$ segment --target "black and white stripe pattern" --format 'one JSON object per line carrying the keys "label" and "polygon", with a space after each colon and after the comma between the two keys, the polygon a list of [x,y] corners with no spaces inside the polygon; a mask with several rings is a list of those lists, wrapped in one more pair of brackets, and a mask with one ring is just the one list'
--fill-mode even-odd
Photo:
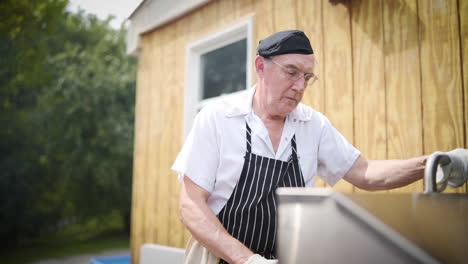
{"label": "black and white stripe pattern", "polygon": [[[240,178],[230,198],[225,206],[218,215],[219,219],[229,233],[234,237],[239,240],[256,253],[260,254],[269,259],[275,258],[276,220],[276,209],[275,190],[279,187],[305,187],[304,181],[297,157],[297,150],[295,136],[291,140],[292,152],[291,156],[287,162],[260,156],[252,153],[251,148],[251,128],[246,123],[246,151],[244,164]],[[219,263],[227,263],[223,259]]]}

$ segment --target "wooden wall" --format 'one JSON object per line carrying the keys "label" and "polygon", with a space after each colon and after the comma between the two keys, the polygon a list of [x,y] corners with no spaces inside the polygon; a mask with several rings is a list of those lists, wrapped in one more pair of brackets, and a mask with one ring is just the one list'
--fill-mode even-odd
{"label": "wooden wall", "polygon": [[[250,15],[254,16],[253,54],[259,40],[278,30],[301,29],[309,36],[318,60],[317,73],[320,81],[304,95],[304,102],[327,115],[335,126],[369,159],[404,158],[462,147],[467,148],[468,126],[468,71],[467,55],[468,49],[468,1],[456,0],[289,0],[216,0],[171,23],[157,29],[143,36],[138,67],[133,186],[131,247],[134,263],[138,263],[139,247],[144,243],[154,243],[177,247],[184,247],[189,235],[180,223],[177,214],[178,196],[180,189],[176,174],[169,169],[182,145],[184,86],[187,45],[241,21]],[[422,192],[422,181],[391,192]],[[343,181],[336,185],[335,189],[348,192],[361,191]],[[453,192],[467,192],[465,185]],[[324,186],[323,181],[318,181],[317,186]]]}

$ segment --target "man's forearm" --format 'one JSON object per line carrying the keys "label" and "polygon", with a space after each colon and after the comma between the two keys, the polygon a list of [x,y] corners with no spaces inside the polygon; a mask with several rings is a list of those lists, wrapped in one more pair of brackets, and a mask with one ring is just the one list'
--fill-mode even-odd
{"label": "man's forearm", "polygon": [[422,178],[424,174],[425,165],[428,156],[421,156],[404,160],[371,160],[369,162],[365,177],[369,187],[368,190],[380,190],[391,189],[405,186]]}
{"label": "man's forearm", "polygon": [[229,234],[205,202],[193,200],[183,186],[181,195],[180,216],[181,220],[191,233],[193,237],[215,255],[224,259],[230,263],[244,263],[253,253],[239,241]]}

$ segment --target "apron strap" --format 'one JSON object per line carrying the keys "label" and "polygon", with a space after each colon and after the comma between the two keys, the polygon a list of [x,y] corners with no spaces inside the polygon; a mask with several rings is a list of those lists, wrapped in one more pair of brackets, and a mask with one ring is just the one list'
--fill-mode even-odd
{"label": "apron strap", "polygon": [[246,148],[248,153],[251,153],[251,129],[247,123],[246,121]]}
{"label": "apron strap", "polygon": [[295,136],[294,134],[291,142],[292,148],[292,157],[293,161],[297,162],[298,160],[297,152],[296,141]]}

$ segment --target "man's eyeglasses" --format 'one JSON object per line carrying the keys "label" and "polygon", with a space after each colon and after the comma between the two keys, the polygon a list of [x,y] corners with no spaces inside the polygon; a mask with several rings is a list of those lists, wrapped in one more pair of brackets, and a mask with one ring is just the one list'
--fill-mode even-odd
{"label": "man's eyeglasses", "polygon": [[317,82],[318,78],[314,73],[303,73],[299,71],[299,70],[292,67],[288,67],[284,66],[279,63],[278,63],[271,58],[268,59],[280,67],[281,67],[287,78],[291,81],[296,81],[302,77],[304,78],[304,83],[307,87],[307,85],[312,85],[316,80]]}

